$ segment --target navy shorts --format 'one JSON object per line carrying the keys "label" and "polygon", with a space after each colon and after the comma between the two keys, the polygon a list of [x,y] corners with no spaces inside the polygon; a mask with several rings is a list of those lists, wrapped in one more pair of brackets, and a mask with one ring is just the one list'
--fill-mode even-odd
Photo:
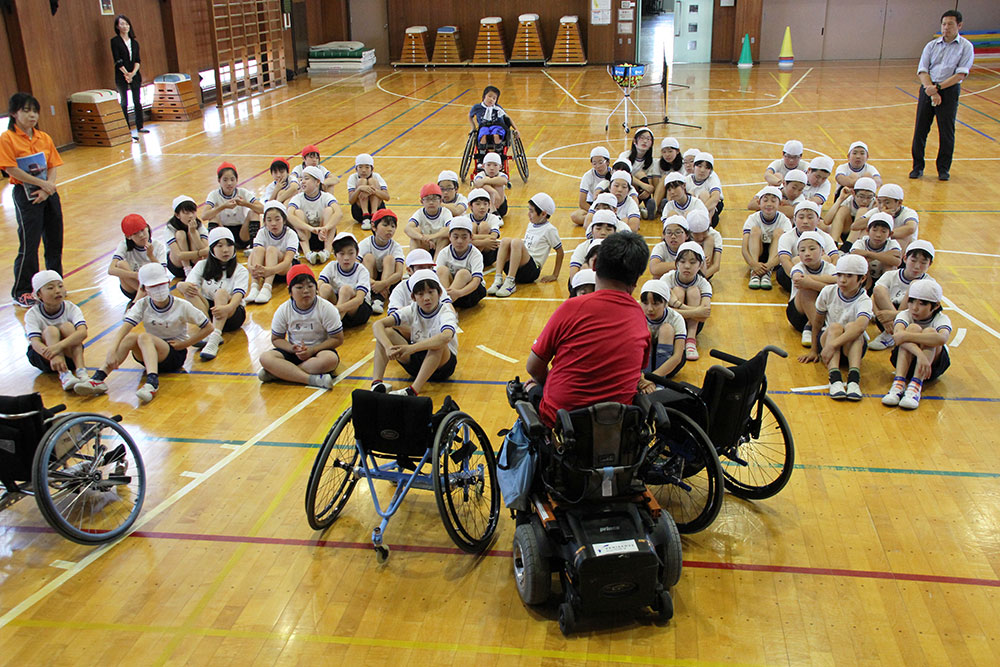
{"label": "navy shorts", "polygon": [[[351,204],[351,210],[353,219],[358,222],[361,222],[365,216],[364,212],[362,210],[358,204]],[[380,210],[385,208],[385,202],[380,199],[376,210]]]}
{"label": "navy shorts", "polygon": [[[222,331],[227,333],[240,329],[246,319],[246,311],[245,306],[241,303],[233,314],[228,318],[224,324]],[[206,300],[210,311],[214,306],[215,304],[213,300]]]}
{"label": "navy shorts", "polygon": [[[422,350],[411,354],[409,360],[405,363],[400,360],[400,364],[410,377],[416,377],[424,360],[428,351]],[[439,382],[446,380],[453,374],[457,364],[457,354],[451,354],[449,360],[442,366],[437,369],[430,377],[430,381]]]}
{"label": "navy shorts", "polygon": [[[158,374],[176,372],[182,370],[187,357],[188,347],[182,350],[178,350],[171,347],[166,358],[158,362]],[[138,363],[144,363],[133,353],[133,359]]]}
{"label": "navy shorts", "polygon": [[807,316],[799,311],[796,306],[794,300],[790,300],[787,305],[786,310],[786,318],[796,331],[802,332],[809,322]]}
{"label": "navy shorts", "polygon": [[[518,269],[515,275],[515,282],[519,284],[532,283],[536,281],[540,275],[540,266],[531,258]],[[510,266],[508,261],[503,267],[505,275],[509,275]]]}
{"label": "navy shorts", "polygon": [[[43,372],[54,372],[49,361],[37,352],[30,345],[27,349],[26,355],[29,362],[32,366]],[[73,373],[76,369],[75,364],[69,357],[65,357],[68,370]]]}
{"label": "navy shorts", "polygon": [[[944,345],[941,352],[931,365],[931,371],[929,376],[924,382],[928,382],[936,379],[946,371],[950,366],[950,357],[947,345]],[[911,380],[915,371],[917,361],[913,359],[905,375],[907,381]],[[894,369],[897,363],[899,348],[894,346],[890,355],[890,361]]]}

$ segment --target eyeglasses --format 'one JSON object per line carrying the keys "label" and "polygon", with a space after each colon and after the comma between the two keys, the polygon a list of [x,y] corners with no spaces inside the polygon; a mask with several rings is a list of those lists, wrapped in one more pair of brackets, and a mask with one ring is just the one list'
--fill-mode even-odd
{"label": "eyeglasses", "polygon": [[444,186],[440,188],[443,191],[456,191],[457,189],[456,187]]}
{"label": "eyeglasses", "polygon": [[664,233],[669,236],[681,236],[686,234],[686,232],[682,229],[678,230],[666,230]]}

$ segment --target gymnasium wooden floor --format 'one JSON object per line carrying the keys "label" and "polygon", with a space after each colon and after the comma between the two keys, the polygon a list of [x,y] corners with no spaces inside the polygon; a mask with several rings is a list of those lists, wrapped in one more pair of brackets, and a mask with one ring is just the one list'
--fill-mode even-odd
{"label": "gymnasium wooden floor", "polygon": [[[1000,467],[997,463],[1000,332],[996,281],[1000,280],[1000,147],[1000,71],[977,66],[964,86],[951,183],[906,180],[914,112],[915,63],[799,63],[788,73],[767,64],[743,73],[732,67],[677,66],[672,79],[691,88],[671,90],[670,117],[703,128],[655,127],[656,142],[666,134],[714,153],[728,202],[720,229],[728,240],[711,320],[700,343],[745,356],[772,342],[797,355],[802,348],[784,318],[784,294],[749,292],[737,246],[748,200],[787,138],[800,138],[809,156],[824,152],[841,164],[852,140],[866,140],[886,182],[899,182],[921,217],[921,235],[941,250],[930,272],[943,284],[955,330],[952,369],[930,388],[916,413],[885,409],[878,401],[893,376],[885,353],[870,352],[862,365],[865,401],[836,404],[823,395],[823,370],[788,359],[770,362],[769,387],[795,434],[798,466],[787,489],[771,500],[749,503],[727,496],[719,519],[705,531],[684,539],[685,572],[674,590],[676,616],[664,627],[645,619],[563,638],[553,608],[529,611],[517,597],[509,560],[513,523],[503,518],[493,552],[479,559],[458,553],[444,533],[431,494],[414,492],[389,526],[390,561],[377,566],[368,538],[376,520],[367,492],[359,486],[341,519],[324,535],[310,531],[302,511],[305,485],[316,447],[356,386],[367,386],[372,348],[369,330],[351,331],[342,350],[344,378],[330,391],[257,382],[257,356],[268,347],[270,317],[282,298],[252,309],[243,331],[230,335],[215,362],[189,359],[187,374],[165,376],[155,402],[136,408],[137,364],[112,374],[108,397],[85,400],[62,392],[54,378],[37,375],[24,358],[23,313],[5,302],[0,310],[0,380],[5,394],[40,391],[48,404],[66,402],[71,409],[118,413],[143,450],[150,484],[136,532],[108,550],[79,547],[50,532],[30,499],[0,516],[0,655],[4,664],[449,664],[474,660],[478,664],[1000,664]],[[346,175],[358,152],[371,152],[390,187],[392,207],[405,219],[418,205],[417,190],[444,168],[456,169],[468,129],[467,110],[488,82],[503,89],[502,102],[521,128],[532,171],[528,185],[515,178],[504,236],[523,233],[527,198],[542,189],[560,206],[555,221],[570,251],[583,235],[568,222],[591,146],[627,147],[621,129],[603,130],[619,92],[602,67],[580,69],[438,69],[302,78],[280,91],[207,113],[201,123],[154,123],[140,145],[68,150],[59,176],[66,223],[66,283],[89,320],[88,366],[100,365],[126,302],[106,267],[125,213],[140,212],[159,232],[178,193],[200,198],[215,186],[214,169],[223,160],[234,161],[249,188],[263,187],[270,158],[317,143],[331,171]],[[523,368],[532,341],[566,291],[563,281],[521,288],[510,300],[489,299],[461,316],[460,361],[453,383],[430,385],[436,403],[449,393],[492,434],[513,422],[502,385]],[[9,259],[17,249],[10,187],[4,189],[0,247]],[[664,115],[657,88],[636,93],[651,122]],[[700,384],[710,359],[686,366],[681,378]],[[0,292],[10,293],[10,268],[0,275]],[[641,223],[647,237],[659,234],[656,221]]]}

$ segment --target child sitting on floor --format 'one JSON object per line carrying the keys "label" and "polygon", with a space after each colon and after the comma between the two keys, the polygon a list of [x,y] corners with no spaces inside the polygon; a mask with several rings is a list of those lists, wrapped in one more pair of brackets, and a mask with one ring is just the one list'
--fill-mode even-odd
{"label": "child sitting on floor", "polygon": [[557,279],[564,257],[564,253],[558,231],[549,219],[555,212],[555,201],[546,193],[537,193],[528,201],[528,212],[529,224],[523,239],[513,238],[503,238],[496,263],[495,279],[493,285],[487,290],[488,294],[503,298],[511,296],[516,290],[515,283],[532,283],[539,279],[541,270],[551,250],[556,252],[556,263],[552,274],[540,277],[541,282],[551,282]]}
{"label": "child sitting on floor", "polygon": [[640,299],[646,318],[651,338],[650,357],[644,370],[665,378],[673,377],[685,364],[685,345],[687,337],[687,326],[682,316],[667,305],[674,298],[669,288],[662,280],[650,280],[643,285],[640,292]]}
{"label": "child sitting on floor", "polygon": [[347,232],[342,232],[332,241],[336,261],[326,264],[319,277],[319,293],[320,297],[336,305],[344,329],[359,326],[367,322],[372,313],[370,298],[370,276],[364,265],[358,261],[358,244],[355,237]]}
{"label": "child sitting on floor", "polygon": [[896,270],[884,273],[876,282],[872,292],[876,323],[883,333],[868,346],[871,350],[880,351],[893,346],[894,342],[892,334],[893,324],[899,312],[907,309],[907,296],[910,286],[916,282],[925,279],[935,282],[926,272],[934,261],[935,251],[933,245],[924,240],[917,240],[910,244],[905,253],[903,266]]}
{"label": "child sitting on floor", "polygon": [[890,235],[893,222],[891,217],[888,213],[877,212],[868,218],[868,235],[854,242],[850,250],[851,253],[860,255],[868,261],[870,271],[865,284],[866,291],[871,293],[875,282],[887,271],[892,271],[899,267],[902,260],[900,244],[894,239],[890,239]]}
{"label": "child sitting on floor", "polygon": [[699,244],[690,241],[682,244],[678,250],[676,262],[676,269],[665,274],[661,279],[668,287],[671,295],[668,305],[679,313],[684,320],[687,333],[685,345],[685,357],[693,361],[699,358],[697,347],[697,336],[711,315],[712,285],[700,272],[705,262],[704,252]]}
{"label": "child sitting on floor", "polygon": [[359,245],[359,256],[371,279],[371,301],[373,313],[380,314],[384,313],[384,306],[393,288],[404,278],[404,252],[402,246],[393,239],[398,223],[396,215],[391,209],[381,208],[370,218],[374,227],[372,235],[362,240]]}
{"label": "child sitting on floor", "polygon": [[689,240],[689,226],[687,221],[683,216],[675,215],[662,220],[662,241],[655,246],[651,252],[648,267],[649,271],[654,278],[659,278],[676,268],[675,263],[680,246]]}
{"label": "child sitting on floor", "polygon": [[348,178],[347,186],[348,196],[348,201],[351,205],[352,216],[354,220],[361,223],[361,229],[366,231],[371,229],[371,220],[377,210],[384,209],[386,204],[390,197],[386,183],[382,176],[374,171],[374,160],[370,154],[362,153],[355,157],[355,171]]}
{"label": "child sitting on floor", "polygon": [[453,214],[442,206],[442,193],[440,187],[435,183],[427,183],[420,189],[420,199],[422,207],[415,212],[404,227],[404,232],[410,239],[410,250],[422,248],[434,254],[447,245],[447,224]]}
{"label": "child sitting on floor", "polygon": [[437,274],[443,287],[450,298],[455,308],[468,308],[474,306],[486,296],[486,289],[483,283],[483,258],[481,253],[472,243],[474,225],[467,216],[459,216],[452,219],[449,224],[449,236],[450,244],[438,253],[437,262]]}
{"label": "child sitting on floor", "polygon": [[83,343],[88,334],[86,321],[79,307],[66,299],[67,293],[61,276],[53,270],[43,270],[32,277],[33,293],[38,302],[27,311],[23,320],[28,342],[26,355],[30,364],[44,373],[57,372],[63,391],[71,391],[79,383],[88,381],[84,359]]}
{"label": "child sitting on floor", "polygon": [[823,238],[815,231],[809,231],[802,234],[798,239],[797,251],[799,260],[791,270],[791,292],[786,311],[786,317],[795,330],[801,332],[801,346],[808,348],[812,346],[813,337],[812,322],[815,316],[815,302],[821,290],[825,287],[836,282],[835,267],[824,259],[823,246]]}

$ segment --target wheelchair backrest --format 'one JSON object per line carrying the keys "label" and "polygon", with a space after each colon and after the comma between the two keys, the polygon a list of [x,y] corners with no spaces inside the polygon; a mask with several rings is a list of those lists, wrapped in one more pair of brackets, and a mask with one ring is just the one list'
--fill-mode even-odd
{"label": "wheelchair backrest", "polygon": [[726,379],[715,373],[707,373],[701,392],[701,396],[707,408],[708,423],[707,434],[717,448],[733,447],[747,431],[753,408],[765,390],[767,352],[761,352],[744,363],[728,368],[735,376],[731,379]]}
{"label": "wheelchair backrest", "polygon": [[420,459],[432,444],[433,432],[433,404],[431,398],[394,395],[357,389],[352,392],[352,418],[356,438],[361,444],[363,451],[378,455],[393,457],[413,457]]}
{"label": "wheelchair backrest", "polygon": [[13,415],[35,412],[32,416],[16,419],[0,419],[0,479],[10,491],[14,481],[30,481],[34,454],[46,431],[44,407],[40,393],[18,396],[0,396],[0,413]]}

